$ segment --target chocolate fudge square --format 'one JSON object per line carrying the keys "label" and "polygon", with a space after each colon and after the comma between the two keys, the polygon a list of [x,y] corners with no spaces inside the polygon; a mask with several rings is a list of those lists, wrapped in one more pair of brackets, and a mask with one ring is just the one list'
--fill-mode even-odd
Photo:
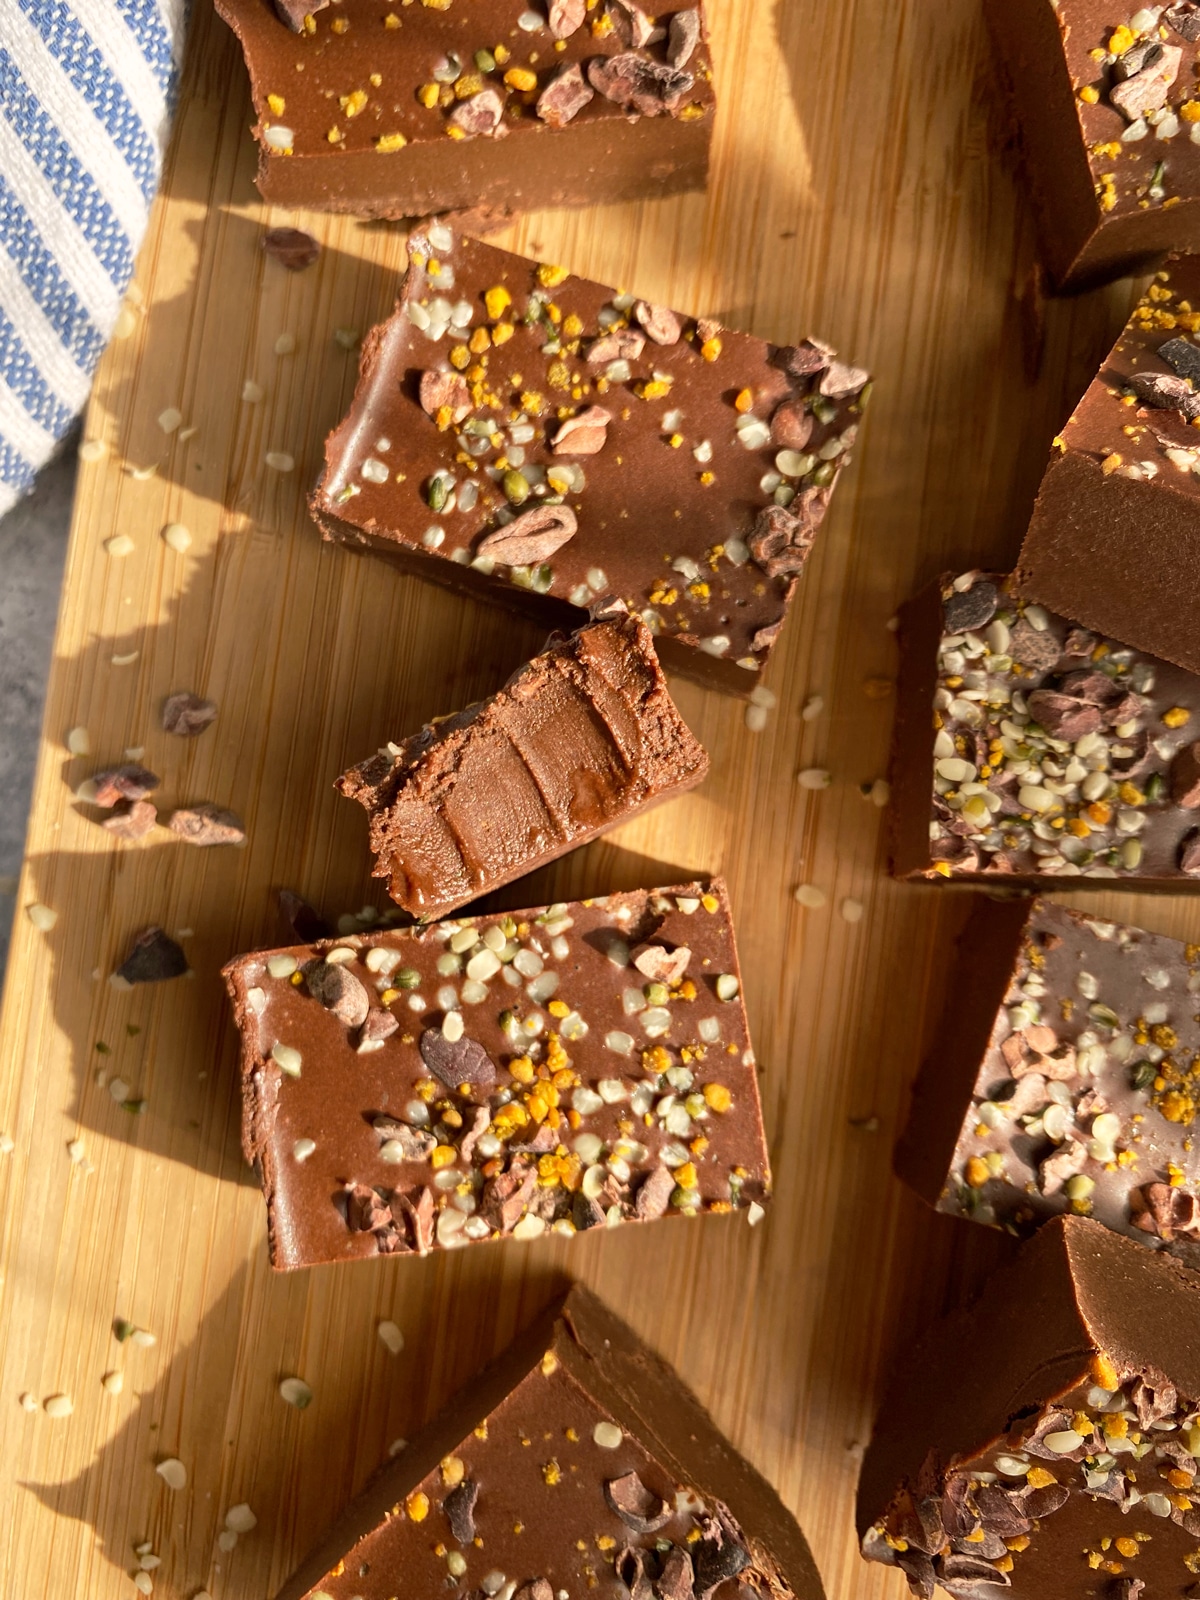
{"label": "chocolate fudge square", "polygon": [[1190,1],[1132,9],[1087,0],[984,0],[996,67],[1005,86],[1024,158],[1024,176],[1038,226],[1043,261],[1058,288],[1073,289],[1125,275],[1172,250],[1200,251],[1200,90],[1196,81],[1200,49],[1200,7]]}
{"label": "chocolate fudge square", "polygon": [[325,535],[468,593],[525,610],[551,625],[575,627],[599,598],[614,594],[651,627],[665,664],[716,687],[748,695],[770,654],[842,467],[848,462],[867,395],[868,373],[843,363],[819,340],[779,348],[482,243],[438,221],[409,240],[410,264],[394,315],[367,340],[353,407],[327,442],[325,471],[310,505]]}
{"label": "chocolate fudge square", "polygon": [[1057,877],[1079,882],[1129,883],[1141,889],[1193,889],[1200,881],[1200,677],[1086,628],[1016,595],[1008,576],[973,572],[938,580],[900,610],[901,669],[892,763],[892,865],[897,877],[1029,886]]}
{"label": "chocolate fudge square", "polygon": [[1198,672],[1200,667],[1200,466],[1200,343],[1200,260],[1174,257],[1155,277],[1121,337],[1055,443],[1020,556],[1015,580],[1018,591],[1084,623]]}
{"label": "chocolate fudge square", "polygon": [[727,894],[718,880],[309,944],[239,957],[224,972],[241,1038],[244,1153],[259,1172],[267,1201],[270,1259],[279,1270],[387,1254],[419,1254],[503,1237],[528,1239],[673,1216],[745,1210],[751,1224],[760,1219],[771,1181]]}
{"label": "chocolate fudge square", "polygon": [[702,5],[657,7],[654,20],[625,0],[438,0],[337,0],[334,4],[281,0],[217,0],[217,9],[239,37],[250,74],[260,193],[271,204],[395,219],[476,207],[490,213],[609,203],[705,188],[715,107],[711,53]]}
{"label": "chocolate fudge square", "polygon": [[939,1210],[1024,1234],[1060,1213],[1088,1216],[1145,1244],[1169,1248],[1191,1266],[1200,1265],[1200,1217],[1196,1197],[1200,1158],[1194,1147],[1198,1099],[1200,947],[1041,901],[996,902],[980,898],[961,936],[941,1023],[916,1083],[909,1120],[896,1152],[897,1172]]}
{"label": "chocolate fudge square", "polygon": [[471,1384],[378,1476],[276,1597],[281,1600],[387,1600],[395,1595],[427,1600],[453,1592],[506,1600],[553,1600],[557,1596],[630,1594],[657,1600],[823,1600],[822,1584],[802,1532],[767,1481],[734,1450],[676,1374],[588,1291],[576,1285]]}
{"label": "chocolate fudge square", "polygon": [[338,779],[339,791],[368,810],[375,876],[386,880],[390,896],[415,918],[437,917],[546,863],[704,779],[709,758],[688,729],[671,699],[644,622],[615,612],[564,639],[552,639],[544,653],[519,670],[500,693],[428,725],[399,744],[391,744]]}
{"label": "chocolate fudge square", "polygon": [[883,1400],[858,1486],[858,1528],[865,1557],[902,1569],[914,1595],[930,1600],[937,1586],[961,1600],[1129,1600],[1193,1596],[1200,1566],[1200,1496],[1195,1492],[1200,1440],[1200,1275],[1086,1220],[1060,1217],[1047,1224],[990,1283],[977,1304],[944,1320],[900,1357]]}

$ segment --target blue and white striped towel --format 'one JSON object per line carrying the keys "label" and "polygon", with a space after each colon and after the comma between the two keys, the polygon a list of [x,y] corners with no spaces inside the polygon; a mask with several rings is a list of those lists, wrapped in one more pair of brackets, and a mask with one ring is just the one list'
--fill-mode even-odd
{"label": "blue and white striped towel", "polygon": [[0,514],[23,493],[85,402],[96,365],[116,321],[158,184],[183,38],[186,0],[0,0]]}

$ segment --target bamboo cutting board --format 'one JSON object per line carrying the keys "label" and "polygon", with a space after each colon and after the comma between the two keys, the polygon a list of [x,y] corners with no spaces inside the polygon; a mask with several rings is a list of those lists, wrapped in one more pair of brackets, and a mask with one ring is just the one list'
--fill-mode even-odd
{"label": "bamboo cutting board", "polygon": [[[671,1360],[800,1516],[834,1600],[904,1595],[901,1577],[860,1564],[852,1535],[853,1482],[888,1357],[996,1255],[992,1237],[930,1218],[889,1176],[889,1150],[964,902],[886,880],[879,811],[859,791],[885,771],[894,662],[888,622],[899,600],[943,565],[1011,561],[1048,446],[1129,308],[1130,287],[1042,307],[1031,287],[1029,224],[989,100],[992,69],[973,0],[709,0],[722,99],[709,195],[523,220],[502,242],[780,342],[819,331],[879,380],[856,464],[842,482],[768,680],[780,700],[765,735],[747,730],[742,705],[679,684],[680,707],[714,757],[707,784],[512,891],[511,905],[723,870],[733,892],[778,1193],[759,1231],[731,1217],[273,1277],[266,1262],[262,1197],[240,1161],[235,1053],[217,972],[229,955],[277,936],[270,890],[288,884],[333,914],[381,902],[368,874],[363,816],[330,788],[348,762],[495,687],[539,645],[537,630],[321,543],[303,508],[325,435],[350,398],[356,359],[342,346],[390,309],[404,244],[397,228],[267,211],[253,189],[248,94],[231,35],[198,3],[168,170],[122,331],[103,361],[89,415],[20,900],[58,913],[47,933],[18,911],[0,1033],[0,1339],[0,1570],[6,1598],[132,1596],[139,1544],[158,1556],[156,1594],[263,1600],[385,1456],[574,1275],[589,1283]],[[79,781],[132,747],[163,777],[163,806],[209,798],[248,819],[245,850],[191,851],[162,834],[135,846],[111,840],[73,799]],[[106,981],[136,932],[154,921],[185,937],[195,979],[119,994]],[[218,701],[218,723],[193,743],[158,729],[161,698],[186,687]],[[318,265],[295,277],[262,256],[264,225],[305,226],[325,245]],[[1106,909],[1179,936],[1200,938],[1200,905],[1106,896]],[[217,1547],[228,1507],[246,1502],[258,1521],[230,1552]],[[303,1414],[279,1400],[279,1379],[299,1373],[316,1395]],[[172,1493],[153,1470],[166,1455],[186,1463],[187,1487]],[[404,1330],[406,1349],[393,1357],[375,1335],[385,1317]],[[791,893],[803,881],[827,892],[824,909],[803,911]],[[801,790],[795,773],[817,765],[834,775],[825,791]],[[153,1333],[155,1344],[114,1340],[115,1317]],[[182,555],[159,537],[174,522],[193,536]],[[86,728],[91,755],[71,756],[66,733]],[[117,1078],[145,1111],[135,1116],[110,1093]],[[39,1409],[52,1394],[74,1401],[66,1418]],[[294,455],[294,472],[269,470],[267,451]]]}

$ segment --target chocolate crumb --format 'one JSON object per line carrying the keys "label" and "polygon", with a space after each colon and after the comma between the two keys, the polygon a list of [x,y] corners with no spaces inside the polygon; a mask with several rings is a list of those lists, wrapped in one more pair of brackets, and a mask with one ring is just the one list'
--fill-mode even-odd
{"label": "chocolate crumb", "polygon": [[472,1479],[466,1478],[447,1495],[442,1504],[442,1509],[448,1520],[453,1537],[462,1545],[469,1544],[475,1537],[474,1509],[478,1495],[478,1484]]}
{"label": "chocolate crumb", "polygon": [[187,959],[180,945],[168,936],[161,927],[152,926],[137,936],[123,964],[117,970],[117,975],[131,984],[160,982],[182,976],[189,970]]}
{"label": "chocolate crumb", "polygon": [[262,242],[264,251],[290,271],[298,272],[312,265],[320,255],[321,247],[317,240],[302,230],[292,227],[278,227],[266,230]]}
{"label": "chocolate crumb", "polygon": [[122,765],[96,774],[91,780],[95,790],[92,802],[105,809],[113,807],[121,800],[134,802],[142,800],[159,786],[161,780],[156,774],[139,765]]}
{"label": "chocolate crumb", "polygon": [[197,736],[214,721],[219,711],[216,704],[191,692],[172,693],[163,703],[161,715],[161,725],[167,733],[189,738]]}
{"label": "chocolate crumb", "polygon": [[419,1041],[420,1054],[430,1072],[449,1087],[456,1089],[465,1084],[489,1090],[496,1079],[496,1068],[489,1055],[478,1042],[465,1037],[451,1041],[438,1029],[430,1028],[423,1031]]}
{"label": "chocolate crumb", "polygon": [[246,837],[244,825],[239,817],[232,811],[209,802],[203,802],[194,806],[179,809],[172,813],[167,825],[173,832],[187,843],[203,847],[242,843]]}
{"label": "chocolate crumb", "polygon": [[145,837],[154,827],[157,820],[157,808],[148,800],[137,800],[130,803],[124,804],[110,816],[101,820],[101,826],[118,838],[135,840]]}

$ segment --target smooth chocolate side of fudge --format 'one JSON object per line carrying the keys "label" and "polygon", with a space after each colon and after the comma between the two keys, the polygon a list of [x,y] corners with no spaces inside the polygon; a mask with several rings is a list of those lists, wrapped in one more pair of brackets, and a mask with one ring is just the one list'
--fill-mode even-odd
{"label": "smooth chocolate side of fudge", "polygon": [[494,214],[656,197],[705,187],[714,116],[711,53],[702,6],[672,6],[648,26],[638,8],[611,0],[589,10],[574,0],[452,0],[436,6],[349,0],[297,16],[291,29],[268,0],[217,0],[217,9],[239,37],[250,74],[259,157],[258,188],[269,203],[395,219],[485,207]]}
{"label": "smooth chocolate side of fudge", "polygon": [[408,570],[561,623],[614,594],[650,625],[668,663],[720,688],[748,694],[777,637],[841,469],[848,463],[867,397],[868,373],[841,362],[822,341],[780,348],[468,238],[444,222],[433,222],[409,240],[409,265],[394,315],[367,339],[353,407],[326,443],[326,468],[309,504],[326,536],[394,559]]}
{"label": "smooth chocolate side of fudge", "polygon": [[1126,275],[1171,251],[1200,251],[1200,153],[1194,131],[1197,126],[1196,69],[1200,53],[1200,11],[1191,3],[1123,10],[1096,0],[984,0],[994,59],[1006,86],[1045,265],[1058,289],[1073,290]]}
{"label": "smooth chocolate side of fudge", "polygon": [[1014,576],[1017,591],[1083,623],[1195,671],[1200,670],[1200,636],[1195,621],[1200,602],[1200,394],[1200,344],[1200,260],[1173,257],[1156,276],[1120,338],[1055,443]]}
{"label": "smooth chocolate side of fudge", "polygon": [[991,1280],[977,1304],[937,1324],[917,1346],[901,1355],[883,1399],[858,1486],[857,1522],[864,1556],[904,1570],[914,1594],[930,1600],[937,1584],[959,1600],[991,1600],[1006,1591],[1016,1600],[1135,1600],[1140,1593],[1179,1600],[1194,1593],[1200,1534],[1200,1498],[1193,1493],[1200,1449],[1200,1276],[1089,1221],[1061,1217],[1048,1224]]}
{"label": "smooth chocolate side of fudge", "polygon": [[727,893],[719,880],[405,930],[379,932],[239,957],[224,972],[241,1038],[244,1153],[259,1171],[267,1202],[271,1261],[280,1269],[387,1254],[420,1253],[506,1236],[526,1239],[660,1217],[745,1209],[758,1220],[771,1180]]}
{"label": "smooth chocolate side of fudge", "polygon": [[821,1581],[803,1534],[769,1483],[734,1450],[676,1374],[586,1290],[576,1286],[488,1368],[375,1480],[277,1596],[277,1600],[386,1600],[398,1592],[417,1600],[470,1592],[524,1600],[598,1592],[647,1600],[740,1600],[823,1600]]}
{"label": "smooth chocolate side of fudge", "polygon": [[707,773],[708,759],[672,702],[648,631],[639,618],[615,613],[549,645],[498,694],[439,721],[345,773],[336,787],[368,810],[375,876],[386,879],[391,898],[416,917],[439,916],[569,851],[648,807],[697,784]]}
{"label": "smooth chocolate side of fudge", "polygon": [[897,1171],[940,1210],[1025,1233],[1063,1211],[1091,1217],[1118,1232],[1176,1253],[1189,1265],[1200,1265],[1200,1214],[1196,1205],[1200,1158],[1193,1146],[1198,1086],[1192,1072],[1200,1053],[1197,996],[1200,991],[1200,947],[1040,901],[997,904],[980,901],[961,938],[944,1020],[916,1084],[909,1122],[897,1151]]}
{"label": "smooth chocolate side of fudge", "polygon": [[1164,661],[1097,634],[1016,595],[1006,575],[974,572],[939,580],[901,609],[899,704],[893,747],[892,864],[898,877],[1028,886],[1067,876],[1073,883],[1128,882],[1146,889],[1191,889],[1200,885],[1200,745],[1200,678]]}

